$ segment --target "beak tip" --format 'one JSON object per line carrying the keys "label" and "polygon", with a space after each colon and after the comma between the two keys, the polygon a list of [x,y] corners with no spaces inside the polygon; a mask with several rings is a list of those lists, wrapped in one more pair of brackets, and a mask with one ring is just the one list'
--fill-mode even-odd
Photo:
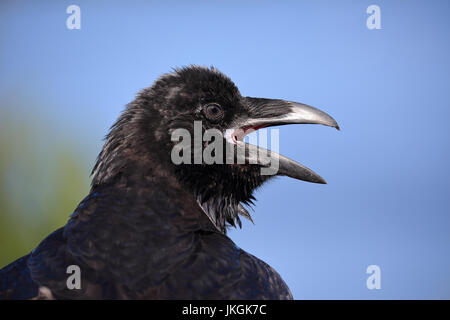
{"label": "beak tip", "polygon": [[305,181],[314,183],[319,184],[327,184],[326,180],[320,176],[314,173],[314,176],[309,178],[310,179],[306,179]]}
{"label": "beak tip", "polygon": [[327,125],[336,129],[339,131],[342,129],[340,127],[336,120],[330,117],[331,118],[330,121]]}

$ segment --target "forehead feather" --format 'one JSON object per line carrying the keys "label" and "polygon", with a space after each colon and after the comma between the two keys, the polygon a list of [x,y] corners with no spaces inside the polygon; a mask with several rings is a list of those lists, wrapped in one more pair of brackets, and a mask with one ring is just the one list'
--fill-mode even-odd
{"label": "forehead feather", "polygon": [[176,69],[175,70],[175,74],[179,79],[179,83],[184,87],[185,91],[207,95],[220,96],[224,96],[230,99],[241,97],[238,89],[229,77],[228,77],[213,67],[209,68],[194,66]]}

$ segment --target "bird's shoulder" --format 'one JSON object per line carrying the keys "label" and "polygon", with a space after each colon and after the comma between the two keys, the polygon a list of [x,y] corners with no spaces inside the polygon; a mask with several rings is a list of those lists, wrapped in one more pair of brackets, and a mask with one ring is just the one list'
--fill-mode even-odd
{"label": "bird's shoulder", "polygon": [[[182,298],[201,299],[207,297],[215,299],[293,299],[289,288],[278,273],[266,263],[241,249],[227,235],[216,232],[201,232],[197,240],[196,249],[191,253],[190,258],[183,262],[179,267],[168,279],[167,284],[173,285],[174,293],[168,292],[170,298]],[[185,293],[186,297],[176,295]]]}
{"label": "bird's shoulder", "polygon": [[27,255],[17,260],[0,270],[0,297],[6,299],[53,299],[57,293],[67,290],[66,283],[67,276],[66,272],[68,265],[73,263],[67,254],[66,249],[66,243],[63,234],[63,228],[60,228],[47,237],[33,250]]}
{"label": "bird's shoulder", "polygon": [[293,298],[289,288],[277,271],[264,261],[240,249],[241,253],[241,267],[245,276],[242,280],[243,284],[240,287],[243,296],[254,297],[257,299],[284,300],[292,300]]}
{"label": "bird's shoulder", "polygon": [[6,266],[0,270],[0,299],[28,299],[32,298],[36,296],[38,291],[38,286],[31,278],[29,269],[27,265],[27,262],[29,258],[29,254],[25,256],[20,258]]}
{"label": "bird's shoulder", "polygon": [[[94,261],[101,261],[101,256],[89,247],[93,242],[86,242],[86,239],[93,239],[88,235],[94,235],[102,231],[98,227],[104,219],[99,219],[100,215],[98,213],[101,201],[111,201],[108,197],[101,197],[101,193],[92,192],[83,199],[71,215],[67,224],[52,233],[43,240],[30,254],[27,263],[32,279],[38,284],[40,288],[48,288],[50,294],[52,298],[66,298],[71,299],[87,297],[93,293],[95,299],[95,285],[98,281],[98,273],[86,263],[89,257]],[[68,277],[71,275],[69,271],[72,266],[78,267],[81,271],[82,290],[70,290],[67,285]]]}
{"label": "bird's shoulder", "polygon": [[[78,294],[79,292],[69,290],[67,286],[67,278],[71,275],[67,273],[68,267],[77,263],[67,250],[67,243],[64,234],[64,227],[58,229],[45,238],[30,254],[27,263],[31,278],[39,285],[39,295],[43,295],[47,296],[41,299],[68,298],[74,298],[73,294]],[[38,295],[37,299],[40,299]]]}

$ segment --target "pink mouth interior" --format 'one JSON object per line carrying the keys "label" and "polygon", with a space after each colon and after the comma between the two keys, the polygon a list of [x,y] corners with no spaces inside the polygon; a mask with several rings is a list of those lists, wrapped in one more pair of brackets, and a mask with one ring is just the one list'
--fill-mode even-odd
{"label": "pink mouth interior", "polygon": [[266,126],[264,125],[261,125],[257,126],[250,126],[244,127],[234,130],[232,137],[234,143],[237,143],[237,141],[243,141],[244,137],[249,134],[262,128]]}

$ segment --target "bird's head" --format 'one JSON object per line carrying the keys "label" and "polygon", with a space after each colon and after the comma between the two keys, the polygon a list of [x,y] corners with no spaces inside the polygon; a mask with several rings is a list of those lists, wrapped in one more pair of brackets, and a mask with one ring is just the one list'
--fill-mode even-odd
{"label": "bird's head", "polygon": [[129,104],[119,119],[112,128],[101,154],[93,171],[93,184],[97,185],[105,182],[119,174],[125,175],[131,174],[132,168],[141,168],[145,164],[153,175],[156,170],[169,170],[183,186],[194,194],[200,207],[219,231],[226,232],[226,225],[241,224],[240,215],[252,220],[244,205],[252,204],[254,190],[273,176],[282,175],[301,180],[317,183],[325,183],[324,179],[306,167],[273,151],[243,142],[244,137],[250,133],[262,128],[290,124],[319,124],[339,128],[335,120],[324,112],[305,104],[277,99],[254,98],[242,96],[234,83],[217,69],[194,66],[190,66],[162,76],[150,87],[141,91],[137,98]]}

